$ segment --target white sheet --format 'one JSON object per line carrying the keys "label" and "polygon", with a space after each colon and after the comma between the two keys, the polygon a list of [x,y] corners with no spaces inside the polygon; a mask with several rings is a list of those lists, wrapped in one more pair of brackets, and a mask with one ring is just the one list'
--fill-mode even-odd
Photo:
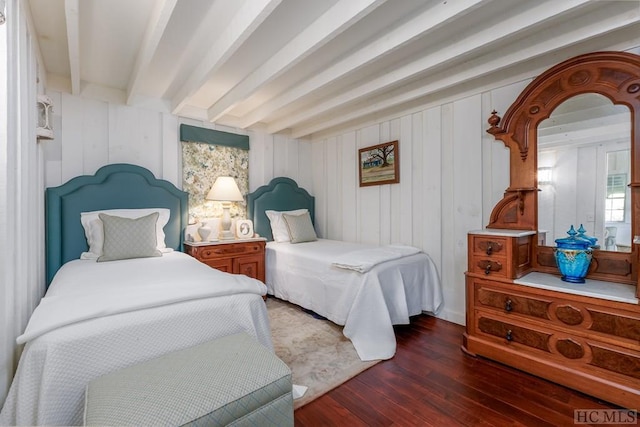
{"label": "white sheet", "polygon": [[[182,253],[174,252],[160,257],[101,263],[90,261],[73,261],[63,266],[31,320],[23,337],[27,341],[13,382],[0,416],[0,424],[47,425],[81,425],[85,386],[90,380],[106,373],[174,351],[237,332],[245,331],[271,350],[272,345],[266,307],[261,297],[267,289],[261,282],[243,276],[226,274],[213,269]],[[47,326],[54,323],[60,326],[52,330]]]}
{"label": "white sheet", "polygon": [[269,293],[313,311],[344,327],[343,334],[352,341],[361,360],[389,359],[395,354],[396,344],[393,324],[408,324],[411,316],[424,312],[437,313],[443,304],[441,284],[434,264],[426,254],[420,253],[378,264],[364,274],[330,265],[343,254],[372,247],[368,245],[321,239],[316,242],[311,242],[296,244],[268,242],[266,254],[266,280]]}

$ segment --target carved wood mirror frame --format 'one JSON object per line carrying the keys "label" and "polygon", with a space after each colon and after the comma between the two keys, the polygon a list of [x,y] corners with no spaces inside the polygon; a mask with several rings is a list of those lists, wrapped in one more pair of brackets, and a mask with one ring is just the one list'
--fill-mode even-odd
{"label": "carved wood mirror frame", "polygon": [[[527,86],[501,119],[494,110],[488,121],[490,125],[488,132],[510,149],[510,184],[501,200],[494,206],[487,229],[538,230],[537,143],[537,129],[540,122],[548,118],[556,107],[569,98],[580,94],[593,93],[601,94],[611,100],[613,104],[627,105],[631,113],[631,175],[630,179],[632,211],[632,236],[640,236],[640,55],[623,52],[595,52],[574,57],[555,66],[540,75]],[[632,244],[632,253],[611,252],[595,250],[588,277],[594,279],[638,285],[637,269],[639,252],[638,245]],[[534,239],[533,267],[537,271],[557,273],[552,247],[538,246]],[[635,290],[640,296],[640,285]]]}

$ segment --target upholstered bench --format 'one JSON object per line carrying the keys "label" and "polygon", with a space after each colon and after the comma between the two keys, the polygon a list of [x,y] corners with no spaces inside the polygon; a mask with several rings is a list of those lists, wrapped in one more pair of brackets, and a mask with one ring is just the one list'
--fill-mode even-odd
{"label": "upholstered bench", "polygon": [[231,425],[236,426],[293,426],[293,405],[291,371],[280,359],[245,333],[240,333],[181,350],[107,374],[92,381],[87,385],[85,407],[85,425],[132,426],[154,425],[181,426],[186,425],[209,426]]}

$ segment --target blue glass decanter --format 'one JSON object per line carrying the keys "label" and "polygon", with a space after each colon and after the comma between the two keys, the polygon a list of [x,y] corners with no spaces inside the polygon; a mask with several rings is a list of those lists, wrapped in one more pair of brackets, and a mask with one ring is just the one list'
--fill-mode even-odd
{"label": "blue glass decanter", "polygon": [[598,239],[596,237],[590,236],[586,234],[586,230],[583,226],[583,224],[580,224],[580,226],[577,231],[578,233],[578,237],[580,237],[588,240],[592,243],[590,245],[592,249],[599,249],[600,245],[597,243]]}
{"label": "blue glass decanter", "polygon": [[572,224],[570,229],[567,233],[569,237],[554,240],[558,246],[554,250],[555,259],[563,281],[574,283],[585,283],[585,278],[591,262],[592,256],[592,241],[579,235]]}

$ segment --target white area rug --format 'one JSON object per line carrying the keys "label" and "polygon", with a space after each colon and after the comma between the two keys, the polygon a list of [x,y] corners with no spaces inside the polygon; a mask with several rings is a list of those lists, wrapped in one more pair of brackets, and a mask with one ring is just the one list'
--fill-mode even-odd
{"label": "white area rug", "polygon": [[267,305],[275,351],[279,358],[287,364],[292,371],[293,383],[309,387],[303,397],[294,401],[294,408],[298,408],[308,403],[370,367],[379,362],[373,361],[364,362],[360,360],[352,344],[342,333],[342,328],[327,320],[318,319],[309,314],[296,305],[270,297],[267,301]]}

